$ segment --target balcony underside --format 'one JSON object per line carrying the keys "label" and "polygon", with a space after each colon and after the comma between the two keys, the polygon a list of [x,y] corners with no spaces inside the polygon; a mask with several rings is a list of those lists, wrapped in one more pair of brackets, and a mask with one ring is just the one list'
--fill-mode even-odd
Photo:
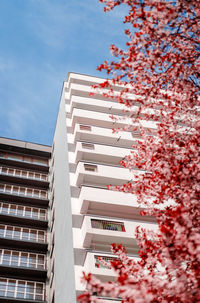
{"label": "balcony underside", "polygon": [[32,163],[25,162],[13,160],[11,159],[6,159],[0,158],[0,164],[2,164],[10,166],[14,166],[20,168],[28,168],[35,171],[42,172],[47,172],[49,171],[49,167],[47,166],[40,165]]}
{"label": "balcony underside", "polygon": [[14,302],[23,303],[47,303],[46,301],[36,300],[32,300],[17,298],[12,298],[4,297],[0,296],[0,303],[16,303]]}
{"label": "balcony underside", "polygon": [[121,218],[134,220],[154,222],[155,218],[148,216],[141,216],[140,212],[144,209],[137,203],[137,195],[105,189],[101,188],[97,188],[90,186],[82,186],[81,189],[79,199],[80,197],[80,214],[86,214],[97,215],[110,217]]}
{"label": "balcony underside", "polygon": [[48,221],[44,220],[40,220],[23,217],[14,216],[5,214],[0,214],[0,222],[8,224],[8,222],[14,224],[22,226],[31,227],[45,228],[45,230],[48,226]]}
{"label": "balcony underside", "polygon": [[26,178],[22,178],[18,176],[7,175],[5,174],[1,174],[0,176],[0,180],[3,181],[12,183],[21,184],[28,186],[27,185],[35,186],[39,188],[46,189],[48,189],[49,185],[48,181],[41,180],[35,179]]}
{"label": "balcony underside", "polygon": [[45,270],[36,269],[27,267],[18,267],[10,266],[0,265],[0,270],[2,278],[3,277],[17,279],[30,279],[33,281],[45,282],[46,280],[47,275],[47,271]]}
{"label": "balcony underside", "polygon": [[28,251],[40,253],[46,253],[48,245],[47,243],[41,243],[28,241],[20,240],[5,238],[0,238],[0,248],[9,249],[13,248],[21,250],[19,249],[22,249]]}
{"label": "balcony underside", "polygon": [[136,240],[134,237],[134,233],[132,237],[127,237],[125,233],[126,232],[119,232],[120,235],[116,236],[111,232],[113,231],[107,231],[105,230],[102,234],[98,233],[98,231],[93,233],[89,232],[86,232],[84,239],[83,246],[85,248],[95,248],[96,250],[100,250],[104,251],[105,250],[110,251],[112,243],[121,244],[125,246],[128,253],[134,254],[137,253],[138,249],[137,242],[136,244]]}
{"label": "balcony underside", "polygon": [[24,204],[34,206],[47,207],[49,203],[49,201],[48,199],[44,199],[29,197],[17,195],[15,195],[11,193],[2,193],[1,191],[0,196],[1,201],[17,202],[24,203]]}

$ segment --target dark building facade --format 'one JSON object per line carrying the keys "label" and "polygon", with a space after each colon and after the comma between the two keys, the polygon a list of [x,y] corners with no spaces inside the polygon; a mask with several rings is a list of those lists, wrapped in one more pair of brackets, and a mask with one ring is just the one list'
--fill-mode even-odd
{"label": "dark building facade", "polygon": [[49,192],[49,162],[51,155],[51,147],[42,145],[4,138],[0,138],[0,302],[10,303],[15,302],[47,302],[48,294],[47,287],[51,273],[47,271],[48,255],[49,231]]}

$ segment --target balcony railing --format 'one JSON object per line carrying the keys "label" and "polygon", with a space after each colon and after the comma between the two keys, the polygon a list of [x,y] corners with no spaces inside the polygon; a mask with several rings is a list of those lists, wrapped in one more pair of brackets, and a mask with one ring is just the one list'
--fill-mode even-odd
{"label": "balcony railing", "polygon": [[5,266],[18,267],[34,269],[38,269],[45,270],[46,268],[46,256],[41,254],[31,253],[19,251],[15,251],[4,249],[0,249],[0,265]]}
{"label": "balcony railing", "polygon": [[95,255],[94,257],[95,259],[95,267],[98,268],[108,268],[106,269],[112,268],[109,265],[110,261],[120,261],[120,259],[119,258],[106,256]]}
{"label": "balcony railing", "polygon": [[12,215],[13,216],[21,217],[33,219],[42,220],[47,220],[47,210],[45,209],[38,208],[20,205],[4,203],[5,202],[0,202],[0,214]]}
{"label": "balcony railing", "polygon": [[40,190],[31,188],[24,187],[12,185],[2,184],[0,184],[0,192],[2,193],[6,193],[15,195],[31,197],[31,198],[46,199],[48,198],[48,192],[44,190]]}
{"label": "balcony railing", "polygon": [[11,176],[17,177],[30,179],[42,181],[48,181],[48,175],[46,174],[39,173],[31,171],[24,170],[11,168],[5,167],[0,167],[0,174]]}
{"label": "balcony railing", "polygon": [[123,223],[121,222],[116,222],[104,220],[92,219],[91,220],[91,224],[92,228],[102,229],[106,230],[119,231],[125,232],[125,227]]}
{"label": "balcony railing", "polygon": [[30,300],[45,301],[45,284],[43,283],[35,282],[20,280],[10,279],[4,278],[0,278],[0,297],[16,298],[19,299],[24,300],[22,299]]}
{"label": "balcony railing", "polygon": [[46,231],[42,230],[25,228],[24,227],[20,227],[7,225],[2,225],[1,223],[0,228],[0,238],[5,238],[17,240],[28,241],[35,242],[46,243],[47,238],[46,237]]}
{"label": "balcony railing", "polygon": [[47,159],[43,159],[31,157],[14,154],[6,153],[0,153],[0,158],[2,159],[6,159],[22,162],[34,164],[45,166],[48,166],[48,161]]}

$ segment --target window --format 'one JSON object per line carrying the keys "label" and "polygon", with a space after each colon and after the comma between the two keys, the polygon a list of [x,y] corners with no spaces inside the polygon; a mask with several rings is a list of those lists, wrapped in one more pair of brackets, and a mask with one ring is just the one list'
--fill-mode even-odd
{"label": "window", "polygon": [[4,153],[0,153],[0,158],[8,159],[11,160],[24,162],[37,164],[41,165],[48,166],[48,160],[46,159],[39,158],[35,158],[28,156],[19,155],[15,154]]}
{"label": "window", "polygon": [[[26,178],[27,176],[27,172],[26,171],[22,171],[22,177]],[[31,179],[32,174],[30,172],[29,176]]]}
{"label": "window", "polygon": [[134,131],[136,132],[131,132],[132,137],[139,137],[141,135],[140,132],[138,132]]}
{"label": "window", "polygon": [[4,278],[0,278],[0,296],[11,297],[9,298],[15,297],[13,298],[27,299],[43,301],[45,301],[45,287],[44,283],[26,281],[11,279]]}
{"label": "window", "polygon": [[107,230],[116,231],[120,231],[125,232],[125,227],[123,223],[121,222],[116,222],[103,220],[91,219],[91,224],[92,228],[102,229]]}
{"label": "window", "polygon": [[41,220],[45,220],[47,216],[47,211],[44,209],[40,209],[39,212],[39,217]]}
{"label": "window", "polygon": [[14,297],[15,287],[15,282],[16,284],[15,280],[11,280],[10,278],[8,285],[7,283],[7,294],[5,294],[9,297]]}
{"label": "window", "polygon": [[95,172],[97,171],[97,165],[85,164],[84,163],[84,168],[86,171],[90,171]]}
{"label": "window", "polygon": [[4,184],[0,184],[0,191],[3,192],[5,187],[4,188]]}
{"label": "window", "polygon": [[0,192],[11,193],[16,195],[27,196],[43,199],[47,199],[47,191],[43,190],[39,190],[37,189],[24,187],[14,186],[12,184],[12,186],[5,184],[0,184]]}
{"label": "window", "polygon": [[4,226],[2,225],[0,225],[0,237],[3,237],[4,235]]}
{"label": "window", "polygon": [[2,167],[1,169],[1,173],[6,174],[8,170],[6,167]]}
{"label": "window", "polygon": [[86,143],[82,143],[82,148],[87,149],[93,150],[94,148],[94,144]]}
{"label": "window", "polygon": [[46,242],[46,231],[42,230],[32,229],[25,228],[12,226],[2,225],[0,225],[0,237],[7,238],[22,240],[27,241],[39,242],[43,243]]}
{"label": "window", "polygon": [[21,267],[28,267],[29,264],[29,267],[32,267],[30,262],[29,261],[29,257],[28,253],[21,253],[20,264]]}
{"label": "window", "polygon": [[33,158],[32,161],[35,165],[36,164],[48,166],[48,160],[39,158]]}
{"label": "window", "polygon": [[84,130],[91,131],[91,126],[87,125],[80,125],[80,130]]}
{"label": "window", "polygon": [[40,208],[36,208],[14,204],[9,204],[1,202],[0,203],[0,213],[6,214],[14,216],[23,217],[41,220],[46,220],[47,215],[47,211],[44,209]]}
{"label": "window", "polygon": [[46,181],[48,180],[48,176],[44,174],[39,175],[41,176],[41,180]]}
{"label": "window", "polygon": [[12,266],[36,268],[40,269],[44,269],[46,268],[46,264],[45,255],[33,253],[17,251],[7,250],[2,249],[1,251],[0,249],[0,265],[8,266],[12,265]]}
{"label": "window", "polygon": [[[12,237],[13,231],[14,228],[14,233],[13,238],[20,239],[21,233],[21,228],[17,227],[11,228],[13,227],[8,227],[7,229],[6,236],[8,237]],[[23,233],[22,237],[24,237],[24,234],[26,233]],[[8,230],[10,229],[10,231],[8,234]],[[27,233],[28,235],[28,231],[27,229]]]}
{"label": "window", "polygon": [[1,213],[6,213],[6,215],[9,211],[9,204],[3,203],[1,203],[0,212]]}
{"label": "window", "polygon": [[34,217],[32,218],[36,217],[34,215],[34,209],[33,209],[30,207],[25,207],[25,217]]}
{"label": "window", "polygon": [[7,283],[6,279],[0,278],[0,296],[5,296]]}
{"label": "window", "polygon": [[18,257],[18,252],[13,251],[12,253],[11,260],[11,265],[14,266],[18,266],[19,256]]}
{"label": "window", "polygon": [[15,170],[10,170],[9,168],[9,174],[17,174],[15,175],[20,176],[22,171],[18,170],[13,171]]}
{"label": "window", "polygon": [[16,206],[17,210],[17,212],[16,212],[18,216],[23,216],[24,214],[24,207],[22,206]]}
{"label": "window", "polygon": [[17,211],[17,206],[12,204],[12,206],[11,204],[9,208],[8,209],[8,213],[10,213],[12,215],[16,215]]}
{"label": "window", "polygon": [[26,170],[15,169],[11,168],[4,167],[0,167],[0,172],[3,174],[5,174],[18,177],[34,179],[47,181],[47,174],[43,174],[30,171]]}
{"label": "window", "polygon": [[1,264],[4,265],[10,265],[11,259],[11,254],[9,250],[1,250]]}
{"label": "window", "polygon": [[25,189],[23,188],[21,188],[17,186],[13,186],[11,189],[14,194],[18,194],[19,192],[20,189],[20,194],[25,194]]}
{"label": "window", "polygon": [[[9,238],[15,238],[15,235],[16,233],[17,238],[18,237],[20,237],[20,230],[19,228],[15,228],[15,229],[13,227],[11,226],[5,226],[4,237]],[[15,230],[15,234],[14,233],[14,229]]]}
{"label": "window", "polygon": [[47,191],[40,191],[40,194],[41,198],[47,198]]}

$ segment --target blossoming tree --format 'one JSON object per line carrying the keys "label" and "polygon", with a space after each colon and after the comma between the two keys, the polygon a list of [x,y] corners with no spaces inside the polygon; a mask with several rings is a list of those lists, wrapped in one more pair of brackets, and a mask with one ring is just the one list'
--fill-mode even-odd
{"label": "blossoming tree", "polygon": [[[143,170],[144,174],[136,174],[134,182],[130,182],[114,189],[138,195],[138,202],[146,207],[142,214],[155,216],[158,224],[158,232],[147,231],[141,228],[137,229],[136,235],[138,243],[140,260],[135,261],[127,257],[125,250],[121,245],[112,244],[112,250],[117,256],[116,260],[108,263],[117,273],[116,281],[103,283],[90,274],[84,275],[84,279],[87,283],[87,291],[79,297],[80,303],[97,302],[95,294],[121,298],[122,302],[136,303],[163,302],[200,302],[200,204],[199,200],[200,178],[200,121],[199,116],[200,96],[200,0],[99,0],[105,4],[105,12],[109,11],[120,5],[128,5],[129,11],[124,20],[128,28],[125,32],[127,38],[126,49],[120,49],[113,44],[110,48],[115,60],[109,63],[106,61],[97,68],[101,70],[106,70],[110,80],[107,80],[98,87],[106,97],[113,98],[126,105],[126,115],[133,121],[132,125],[127,126],[130,131],[139,130],[142,140],[138,140],[138,148],[120,162],[125,167],[130,169],[134,175],[137,170]],[[150,121],[157,126],[154,130],[143,127],[145,120]],[[113,86],[119,86],[120,90],[118,94],[114,93]]]}

